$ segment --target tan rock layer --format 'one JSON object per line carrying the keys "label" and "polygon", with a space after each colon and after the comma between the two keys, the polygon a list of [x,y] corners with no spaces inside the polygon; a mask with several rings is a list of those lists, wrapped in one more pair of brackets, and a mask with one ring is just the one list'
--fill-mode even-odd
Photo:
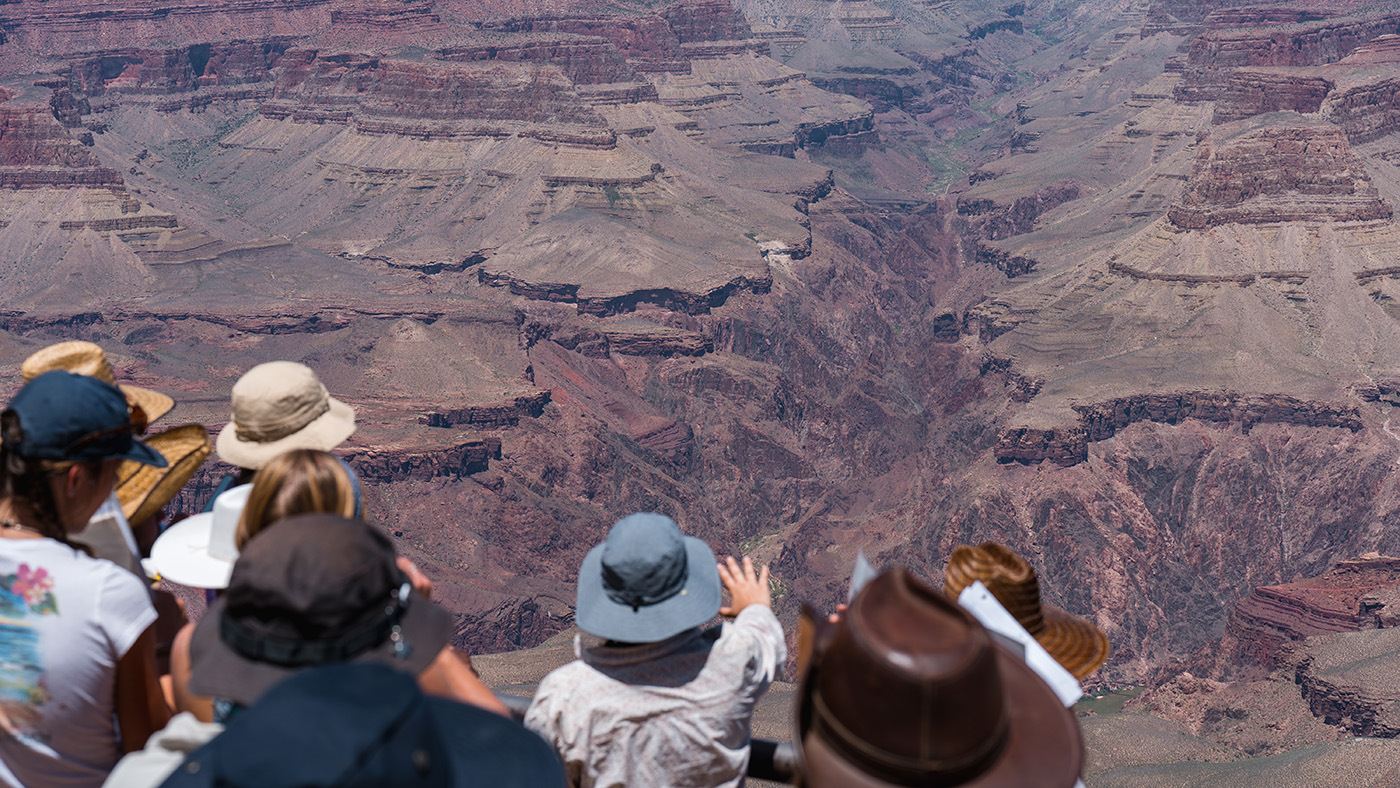
{"label": "tan rock layer", "polygon": [[1067,467],[1087,460],[1088,444],[1110,438],[1119,430],[1139,421],[1173,424],[1189,419],[1242,424],[1246,429],[1261,423],[1274,423],[1344,428],[1354,432],[1364,427],[1356,408],[1301,400],[1286,395],[1263,395],[1251,396],[1230,392],[1178,392],[1140,395],[1118,398],[1097,404],[1072,406],[1079,416],[1078,425],[1056,428],[1015,427],[1002,431],[993,454],[1000,463],[1031,463],[1049,459]]}

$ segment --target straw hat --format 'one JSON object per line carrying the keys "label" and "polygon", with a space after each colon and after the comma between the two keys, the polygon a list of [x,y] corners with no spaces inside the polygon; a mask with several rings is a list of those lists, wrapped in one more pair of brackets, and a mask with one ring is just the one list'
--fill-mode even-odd
{"label": "straw hat", "polygon": [[954,600],[973,581],[981,581],[1003,606],[1057,661],[1078,679],[1083,679],[1101,666],[1109,655],[1110,644],[1103,632],[1086,620],[1049,605],[1042,605],[1036,573],[1024,559],[1002,545],[989,542],[978,547],[960,546],[953,551],[945,575],[944,593]]}
{"label": "straw hat", "polygon": [[835,624],[804,609],[802,650],[809,655],[799,680],[796,735],[803,785],[813,788],[894,788],[899,785],[977,788],[1070,788],[1079,778],[1083,756],[1082,740],[1072,713],[1022,659],[997,643],[972,616],[938,592],[914,579],[903,567],[896,567],[868,582]]}
{"label": "straw hat", "polygon": [[102,348],[94,343],[83,341],[68,341],[46,347],[30,355],[21,365],[22,382],[27,383],[45,372],[56,370],[62,370],[98,379],[118,387],[124,394],[130,406],[140,409],[144,414],[146,423],[154,422],[173,408],[174,400],[165,394],[136,386],[117,383],[112,369]]}
{"label": "straw hat", "polygon": [[355,414],[349,406],[331,397],[312,370],[304,364],[286,361],[275,361],[256,366],[243,375],[232,388],[232,419],[221,431],[215,444],[219,459],[241,468],[257,470],[274,457],[289,450],[303,448],[329,451],[347,439],[355,431]]}
{"label": "straw hat", "polygon": [[154,515],[178,494],[211,453],[212,448],[207,429],[201,424],[181,425],[145,438],[145,443],[164,456],[168,464],[167,468],[161,469],[128,461],[122,463],[119,469],[115,490],[128,522],[139,523]]}

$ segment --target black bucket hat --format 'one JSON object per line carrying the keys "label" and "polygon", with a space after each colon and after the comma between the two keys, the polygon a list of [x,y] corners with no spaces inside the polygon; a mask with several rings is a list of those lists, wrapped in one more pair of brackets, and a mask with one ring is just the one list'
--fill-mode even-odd
{"label": "black bucket hat", "polygon": [[228,587],[201,618],[192,637],[190,690],[200,695],[227,699],[244,706],[252,705],[270,686],[304,668],[342,662],[380,662],[415,675],[430,665],[450,639],[456,622],[448,612],[413,592],[408,579],[396,565],[396,554],[389,539],[369,524],[333,515],[306,513],[277,522],[248,543],[233,568]]}
{"label": "black bucket hat", "polygon": [[629,643],[653,643],[705,623],[717,614],[721,599],[721,586],[714,554],[703,541],[683,535],[675,522],[662,514],[636,513],[619,520],[610,530],[605,541],[591,550],[582,562],[577,590],[576,623],[586,633],[610,640]]}

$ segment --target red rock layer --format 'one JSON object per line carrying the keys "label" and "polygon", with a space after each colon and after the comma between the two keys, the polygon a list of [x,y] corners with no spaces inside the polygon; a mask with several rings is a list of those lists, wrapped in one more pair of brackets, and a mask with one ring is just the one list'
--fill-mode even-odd
{"label": "red rock layer", "polygon": [[450,47],[437,51],[442,60],[462,62],[496,60],[504,62],[532,62],[556,65],[576,84],[600,84],[626,82],[636,79],[636,73],[622,52],[611,42],[605,39],[562,33],[547,35],[528,35],[516,37],[506,37],[502,40]]}
{"label": "red rock layer", "polygon": [[1230,392],[1180,392],[1141,395],[1119,398],[1098,404],[1073,406],[1079,415],[1079,424],[1073,427],[1044,429],[1027,427],[1012,428],[1002,432],[994,448],[994,455],[1000,463],[1018,462],[1030,463],[1048,459],[1067,466],[1087,460],[1088,443],[1106,440],[1130,424],[1146,421],[1173,424],[1189,419],[1243,424],[1246,429],[1258,424],[1273,423],[1344,428],[1355,432],[1363,426],[1355,408],[1305,401],[1283,395],[1246,396]]}
{"label": "red rock layer", "polygon": [[446,65],[382,59],[366,55],[319,55],[315,50],[299,50],[287,53],[271,99],[259,108],[264,116],[311,123],[352,122],[361,133],[394,134],[427,139],[443,139],[461,136],[501,136],[516,133],[548,140],[591,146],[611,146],[616,140],[601,117],[574,91],[570,82],[555,68],[498,63]]}
{"label": "red rock layer", "polygon": [[1229,223],[1262,223],[1292,221],[1351,221],[1390,218],[1392,209],[1380,197],[1340,128],[1319,126],[1299,128],[1265,128],[1239,136],[1217,146],[1203,145],[1181,201],[1168,212],[1171,223],[1183,229],[1200,229]]}
{"label": "red rock layer", "polygon": [[1360,143],[1378,139],[1400,129],[1400,78],[1391,78],[1341,91],[1326,100],[1324,112],[1329,119],[1341,126],[1350,141]]}
{"label": "red rock layer", "polygon": [[1239,69],[1230,74],[1227,84],[1216,105],[1212,122],[1219,124],[1273,112],[1286,111],[1313,113],[1318,112],[1324,100],[1335,85],[1324,77],[1288,74],[1248,69]]}
{"label": "red rock layer", "polygon": [[103,48],[170,45],[185,46],[218,40],[259,38],[285,34],[303,35],[330,27],[330,0],[233,0],[229,2],[212,3],[195,0],[156,0],[152,2],[134,3],[94,0],[85,3],[72,0],[22,0],[0,6],[0,24],[12,45],[42,55],[83,52]]}
{"label": "red rock layer", "polygon": [[1391,627],[1400,622],[1391,604],[1400,590],[1400,558],[1377,557],[1341,562],[1323,575],[1292,583],[1257,588],[1237,604],[1227,623],[1227,633],[1234,641],[1232,659],[1244,666],[1252,666],[1269,670],[1277,666],[1284,646],[1316,635]]}
{"label": "red rock layer", "polygon": [[516,33],[581,36],[605,41],[617,50],[632,69],[638,72],[668,72],[689,73],[690,67],[681,47],[681,40],[666,19],[655,15],[614,17],[563,17],[523,18],[484,24],[482,29]]}
{"label": "red rock layer", "polygon": [[110,91],[126,93],[163,95],[195,90],[202,87],[256,84],[268,80],[272,70],[289,47],[289,39],[276,38],[258,41],[236,41],[169,49],[125,48],[73,59],[69,63],[69,87],[76,93],[89,97],[100,96]]}
{"label": "red rock layer", "polygon": [[433,4],[425,0],[358,0],[352,4],[337,6],[331,13],[332,25],[352,29],[362,29],[373,32],[418,33],[437,31],[445,29],[440,17],[433,10]]}
{"label": "red rock layer", "polygon": [[1216,100],[1228,86],[1229,72],[1237,68],[1255,66],[1315,66],[1338,61],[1359,47],[1383,35],[1400,32],[1400,15],[1391,14],[1368,19],[1337,19],[1282,27],[1240,28],[1206,31],[1192,42],[1182,82],[1176,90],[1176,98],[1181,101]]}
{"label": "red rock layer", "polygon": [[735,40],[753,38],[753,33],[742,13],[727,0],[700,0],[700,2],[681,2],[660,12],[682,44],[688,43]]}
{"label": "red rock layer", "polygon": [[46,106],[22,106],[0,105],[0,188],[12,189],[50,187],[103,187],[119,189],[123,186],[122,177],[114,170],[104,166],[90,150],[75,143]]}

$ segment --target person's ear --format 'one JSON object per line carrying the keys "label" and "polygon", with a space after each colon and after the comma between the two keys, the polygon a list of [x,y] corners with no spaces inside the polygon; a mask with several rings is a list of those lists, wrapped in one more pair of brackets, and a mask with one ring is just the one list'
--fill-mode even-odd
{"label": "person's ear", "polygon": [[78,496],[87,482],[89,482],[86,468],[81,464],[75,464],[67,469],[64,474],[64,496],[70,499]]}

